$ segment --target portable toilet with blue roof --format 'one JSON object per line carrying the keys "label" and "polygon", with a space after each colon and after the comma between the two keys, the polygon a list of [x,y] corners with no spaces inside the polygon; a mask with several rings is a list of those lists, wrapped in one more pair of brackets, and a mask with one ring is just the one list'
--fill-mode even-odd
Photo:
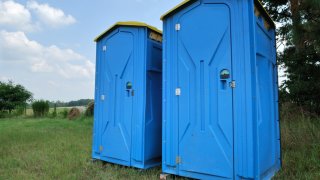
{"label": "portable toilet with blue roof", "polygon": [[156,28],[140,22],[118,22],[100,35],[95,40],[97,44],[96,53],[96,69],[95,92],[94,121],[92,155],[93,159],[97,159],[122,165],[145,169],[161,164],[161,124],[162,64],[162,32]]}
{"label": "portable toilet with blue roof", "polygon": [[162,17],[164,41],[163,48],[163,133],[162,166],[163,172],[198,179],[269,179],[281,168],[278,96],[278,83],[275,40],[275,25],[263,7],[258,0],[186,0]]}

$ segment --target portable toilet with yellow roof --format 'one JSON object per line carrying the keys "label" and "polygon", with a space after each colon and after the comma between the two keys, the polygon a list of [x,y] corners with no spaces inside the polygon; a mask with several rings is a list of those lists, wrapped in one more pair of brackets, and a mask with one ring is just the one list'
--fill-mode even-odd
{"label": "portable toilet with yellow roof", "polygon": [[183,176],[199,179],[269,179],[280,169],[281,165],[278,96],[278,83],[275,40],[275,25],[258,0],[186,0],[162,17],[163,23],[164,46],[163,63],[163,113],[162,166],[163,172]]}
{"label": "portable toilet with yellow roof", "polygon": [[151,167],[161,164],[161,98],[162,76],[162,32],[156,28],[140,22],[118,22],[100,35],[95,40],[97,44],[95,93],[94,120],[93,136],[92,155],[93,159],[97,159],[122,165],[145,169]]}

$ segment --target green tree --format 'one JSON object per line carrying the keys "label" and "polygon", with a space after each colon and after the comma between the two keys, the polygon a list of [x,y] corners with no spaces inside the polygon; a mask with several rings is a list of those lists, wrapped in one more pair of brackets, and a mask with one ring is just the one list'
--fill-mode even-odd
{"label": "green tree", "polygon": [[26,88],[21,85],[17,84],[15,84],[11,81],[8,82],[8,83],[0,81],[0,111],[9,111],[10,114],[11,112],[11,111],[17,107],[22,107],[20,106],[26,107],[28,101],[31,101],[32,97],[32,93],[27,90],[26,89]]}
{"label": "green tree", "polygon": [[286,96],[289,100],[301,106],[305,107],[306,110],[320,114],[320,33],[320,0],[263,0],[264,4],[273,18],[280,26],[278,29],[278,42],[282,42],[284,46],[284,50],[278,53],[278,58],[280,65],[284,68],[287,79],[284,83],[281,88],[287,91]]}

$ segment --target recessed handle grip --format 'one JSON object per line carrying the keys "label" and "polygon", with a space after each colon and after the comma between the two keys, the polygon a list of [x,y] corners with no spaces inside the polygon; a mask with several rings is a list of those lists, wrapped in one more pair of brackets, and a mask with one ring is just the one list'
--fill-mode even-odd
{"label": "recessed handle grip", "polygon": [[132,89],[132,84],[129,80],[126,84],[126,89],[128,90]]}

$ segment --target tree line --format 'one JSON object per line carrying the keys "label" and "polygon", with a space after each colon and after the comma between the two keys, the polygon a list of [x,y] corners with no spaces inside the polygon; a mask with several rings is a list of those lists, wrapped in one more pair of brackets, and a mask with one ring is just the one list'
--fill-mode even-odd
{"label": "tree line", "polygon": [[78,99],[80,100],[75,100],[67,102],[59,101],[49,101],[49,106],[52,107],[56,106],[57,107],[67,107],[82,106],[87,106],[91,101],[92,103],[93,99]]}
{"label": "tree line", "polygon": [[[2,112],[7,111],[10,115],[13,110],[25,110],[26,108],[37,107],[39,106],[39,102],[43,103],[48,104],[46,108],[61,107],[87,106],[90,102],[93,102],[93,99],[84,99],[76,100],[68,102],[58,101],[53,101],[37,100],[33,99],[33,94],[29,91],[23,86],[19,84],[16,84],[11,81],[5,82],[0,81],[0,112]],[[43,107],[45,106],[41,106],[41,108]]]}
{"label": "tree line", "polygon": [[283,46],[285,50],[278,50],[278,62],[280,66],[284,71],[286,79],[280,88],[280,102],[291,102],[296,104],[301,107],[306,111],[313,113],[320,114],[320,24],[320,0],[262,0],[265,7],[272,17],[278,24],[277,31],[277,40],[278,44]]}

